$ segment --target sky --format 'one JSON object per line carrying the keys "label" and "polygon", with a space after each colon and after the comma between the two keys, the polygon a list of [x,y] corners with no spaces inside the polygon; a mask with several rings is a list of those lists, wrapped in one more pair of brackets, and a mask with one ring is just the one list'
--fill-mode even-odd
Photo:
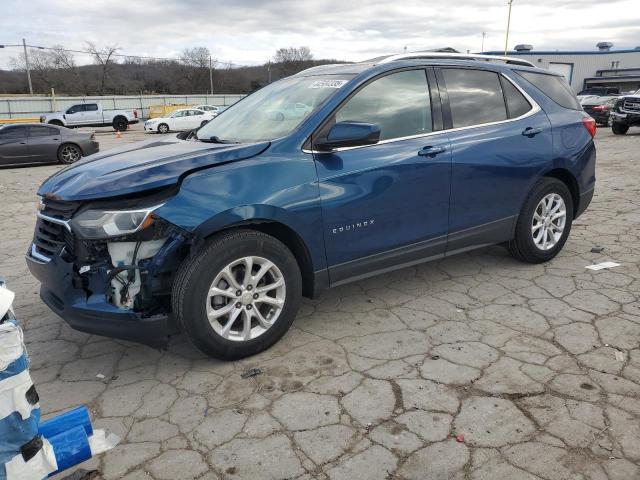
{"label": "sky", "polygon": [[[85,50],[87,41],[93,41],[97,46],[116,45],[122,54],[167,57],[177,57],[185,47],[208,46],[215,60],[245,65],[261,64],[271,59],[278,47],[309,46],[315,58],[331,58],[350,61],[358,61],[386,54],[449,46],[461,51],[480,52],[485,31],[484,50],[504,50],[508,0],[290,0],[131,0],[127,2],[96,0],[0,0],[0,44],[19,44],[25,37],[28,44],[45,46],[60,45],[70,49]],[[596,42],[609,41],[618,49],[640,47],[640,0],[513,0],[509,49],[520,43],[532,44],[536,50],[595,50]],[[19,54],[19,48],[0,48],[0,68],[8,68],[10,57]],[[77,64],[90,63],[90,57],[80,54],[75,56]]]}

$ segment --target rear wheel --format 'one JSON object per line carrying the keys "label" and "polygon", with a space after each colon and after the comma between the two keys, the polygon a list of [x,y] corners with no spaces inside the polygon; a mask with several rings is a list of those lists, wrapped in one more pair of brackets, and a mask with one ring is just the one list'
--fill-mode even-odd
{"label": "rear wheel", "polygon": [[629,129],[629,126],[627,125],[622,124],[618,123],[613,123],[612,126],[612,132],[617,135],[623,135],[627,133]]}
{"label": "rear wheel", "polygon": [[116,117],[113,121],[113,128],[117,131],[125,131],[127,130],[128,122],[126,118],[122,117]]}
{"label": "rear wheel", "polygon": [[58,159],[60,163],[67,164],[71,164],[77,161],[82,157],[82,153],[80,149],[77,145],[71,144],[62,144],[58,151]]}
{"label": "rear wheel", "polygon": [[214,237],[204,249],[185,261],[177,274],[173,289],[172,298],[173,311],[182,329],[193,344],[207,355],[226,360],[238,359],[258,353],[270,347],[286,333],[294,319],[300,305],[302,290],[301,274],[295,258],[285,245],[271,236],[253,230],[236,230]]}
{"label": "rear wheel", "polygon": [[528,263],[541,263],[552,259],[558,254],[565,244],[571,229],[573,214],[573,203],[571,194],[567,186],[562,182],[554,178],[542,178],[534,187],[526,201],[518,218],[514,239],[508,243],[508,247],[513,256]]}
{"label": "rear wheel", "polygon": [[164,134],[168,133],[169,131],[169,126],[165,123],[161,123],[158,127],[158,132]]}

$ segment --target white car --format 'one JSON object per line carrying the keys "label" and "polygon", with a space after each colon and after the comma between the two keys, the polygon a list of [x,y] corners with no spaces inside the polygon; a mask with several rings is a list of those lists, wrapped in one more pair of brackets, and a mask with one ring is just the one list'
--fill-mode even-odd
{"label": "white car", "polygon": [[213,116],[217,116],[223,109],[221,107],[210,105],[199,105],[194,108],[210,113],[215,115]]}
{"label": "white car", "polygon": [[170,131],[184,131],[198,128],[205,124],[216,116],[211,112],[207,112],[195,108],[191,109],[182,109],[173,111],[169,116],[165,117],[151,119],[145,122],[144,127],[145,132],[150,132],[167,133]]}

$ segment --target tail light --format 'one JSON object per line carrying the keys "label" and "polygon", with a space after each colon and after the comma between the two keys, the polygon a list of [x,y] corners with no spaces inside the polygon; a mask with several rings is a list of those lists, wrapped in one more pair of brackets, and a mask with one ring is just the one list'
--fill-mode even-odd
{"label": "tail light", "polygon": [[607,105],[597,105],[591,108],[593,109],[591,110],[596,111],[605,111],[609,109],[609,106]]}
{"label": "tail light", "polygon": [[93,133],[91,133],[90,139],[91,141],[95,141],[96,138],[95,133],[94,131]]}
{"label": "tail light", "polygon": [[596,134],[597,128],[595,119],[594,119],[590,117],[584,117],[582,120],[584,126],[589,133],[592,138],[594,138]]}
{"label": "tail light", "polygon": [[136,118],[137,120],[138,116],[137,110],[133,110],[133,114],[134,118]]}

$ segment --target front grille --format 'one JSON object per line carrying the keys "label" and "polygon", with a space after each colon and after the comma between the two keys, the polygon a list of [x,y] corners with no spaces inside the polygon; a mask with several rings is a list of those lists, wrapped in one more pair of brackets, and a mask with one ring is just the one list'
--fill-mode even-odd
{"label": "front grille", "polygon": [[61,253],[63,249],[69,254],[73,255],[75,241],[72,233],[66,224],[71,218],[73,214],[79,207],[79,203],[75,202],[64,202],[55,200],[45,199],[41,210],[37,220],[33,242],[36,253],[49,259]]}
{"label": "front grille", "polygon": [[632,100],[626,99],[628,100],[625,100],[623,105],[623,109],[628,111],[640,113],[640,99]]}

